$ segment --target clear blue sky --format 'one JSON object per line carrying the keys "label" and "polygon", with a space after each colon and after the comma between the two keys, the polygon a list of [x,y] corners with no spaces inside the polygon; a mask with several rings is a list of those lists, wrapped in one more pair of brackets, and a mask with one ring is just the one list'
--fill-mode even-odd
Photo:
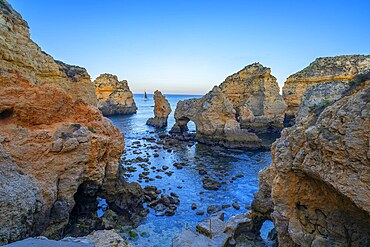
{"label": "clear blue sky", "polygon": [[197,0],[170,1],[158,0],[31,0],[8,0],[29,24],[32,39],[56,59],[69,63],[86,67],[93,80],[101,73],[107,72],[118,75],[120,79],[127,79],[133,92],[151,91],[159,89],[166,93],[204,93],[223,81],[225,77],[241,69],[248,64],[258,61],[264,65],[272,68],[272,74],[276,76],[281,87],[289,75],[305,67],[317,57],[347,54],[370,54],[370,0],[363,1],[321,0],[304,1],[214,0],[205,1]]}

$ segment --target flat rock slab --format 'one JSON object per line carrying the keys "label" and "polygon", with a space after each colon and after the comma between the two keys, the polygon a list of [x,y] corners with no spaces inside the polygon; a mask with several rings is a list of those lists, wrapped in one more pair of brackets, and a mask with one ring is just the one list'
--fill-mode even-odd
{"label": "flat rock slab", "polygon": [[8,245],[5,246],[10,247],[92,247],[96,246],[90,241],[86,243],[81,242],[77,243],[76,242],[60,241],[51,240],[45,239],[33,238],[30,238],[12,243]]}
{"label": "flat rock slab", "polygon": [[68,237],[58,241],[54,240],[50,240],[45,237],[41,236],[39,237],[29,238],[19,241],[13,243],[5,246],[14,247],[109,247],[113,246],[118,247],[132,247],[132,245],[125,242],[123,238],[116,232],[113,230],[100,230],[96,231],[85,237],[74,238],[72,237]]}
{"label": "flat rock slab", "polygon": [[190,230],[184,230],[177,235],[176,235],[174,239],[173,238],[172,246],[175,247],[222,247],[227,246],[227,244],[230,238],[229,234],[222,233],[216,237],[212,239],[209,238],[205,236],[194,232]]}
{"label": "flat rock slab", "polygon": [[173,238],[172,246],[175,247],[196,247],[205,246],[203,247],[211,246],[215,246],[212,240],[203,235],[199,234],[196,233],[190,230],[184,230],[177,235],[176,235],[174,239]]}
{"label": "flat rock slab", "polygon": [[211,217],[201,221],[201,222],[197,224],[196,228],[197,232],[198,232],[208,237],[214,237],[224,232],[225,226],[225,222],[216,217]]}

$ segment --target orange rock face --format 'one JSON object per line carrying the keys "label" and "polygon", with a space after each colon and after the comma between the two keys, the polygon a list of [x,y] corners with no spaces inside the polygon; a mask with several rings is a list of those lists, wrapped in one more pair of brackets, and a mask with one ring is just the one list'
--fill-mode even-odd
{"label": "orange rock face", "polygon": [[155,103],[154,110],[154,118],[149,118],[145,124],[153,126],[157,128],[162,128],[166,126],[167,126],[167,122],[168,116],[171,112],[171,108],[169,103],[168,101],[162,93],[158,90],[157,89],[154,93],[154,99]]}
{"label": "orange rock face", "polygon": [[1,0],[0,11],[0,35],[1,39],[0,46],[0,60],[1,76],[9,79],[3,82],[4,84],[0,84],[1,87],[7,87],[18,83],[18,78],[20,77],[29,82],[35,85],[48,84],[56,84],[63,88],[73,100],[81,99],[87,103],[95,105],[97,104],[94,87],[86,70],[80,67],[68,65],[55,60],[49,55],[42,51],[40,47],[30,39],[29,27],[27,23],[5,0]]}
{"label": "orange rock face", "polygon": [[286,109],[286,105],[279,92],[280,90],[276,78],[271,73],[271,69],[263,66],[258,63],[254,63],[247,66],[238,72],[227,77],[224,82],[220,84],[221,90],[230,101],[239,116],[239,119],[241,127],[249,129],[255,132],[271,132],[271,129],[275,129],[275,132],[280,132],[283,126],[284,114]]}
{"label": "orange rock face", "polygon": [[[0,245],[32,235],[45,235],[58,238],[62,230],[68,222],[70,214],[75,204],[74,196],[81,184],[93,185],[101,191],[117,191],[116,184],[118,161],[123,151],[124,135],[104,117],[95,105],[96,100],[93,86],[85,69],[56,62],[29,39],[28,25],[14,9],[4,0],[0,0],[0,107],[0,236]],[[27,184],[29,188],[23,188]]]}
{"label": "orange rock face", "polygon": [[133,95],[129,88],[127,80],[119,81],[117,76],[110,74],[102,74],[94,80],[95,87],[96,93],[98,101],[98,107],[104,115],[127,114],[131,114],[136,113],[137,108],[134,100]]}

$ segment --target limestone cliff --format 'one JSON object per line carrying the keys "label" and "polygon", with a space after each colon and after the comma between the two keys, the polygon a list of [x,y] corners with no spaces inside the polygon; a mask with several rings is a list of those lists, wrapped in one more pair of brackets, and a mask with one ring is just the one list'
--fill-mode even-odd
{"label": "limestone cliff", "polygon": [[175,112],[175,118],[176,122],[170,131],[173,133],[181,133],[187,130],[187,123],[192,120],[196,126],[196,139],[201,142],[213,145],[217,144],[223,146],[237,148],[258,149],[263,148],[261,140],[256,135],[245,130],[240,129],[240,125],[235,119],[235,111],[232,104],[225,96],[222,92],[219,87],[215,86],[212,90],[200,99],[191,99],[178,102]]}
{"label": "limestone cliff", "polygon": [[102,111],[103,115],[128,114],[136,113],[137,108],[134,100],[133,95],[129,88],[127,80],[119,81],[117,76],[109,74],[102,74],[94,80],[95,87],[96,93],[98,100],[98,108]]}
{"label": "limestone cliff", "polygon": [[199,100],[193,99],[177,103],[175,114],[176,123],[171,132],[181,132],[186,131],[186,125],[189,119],[195,122],[197,129],[197,139],[210,144],[217,144],[230,147],[251,149],[268,148],[283,128],[284,114],[286,106],[279,92],[279,87],[275,77],[270,74],[270,69],[265,67],[258,63],[254,63],[245,67],[244,69],[228,77],[221,83],[219,87],[216,87]]}
{"label": "limestone cliff", "polygon": [[283,97],[288,107],[286,114],[288,119],[293,118],[296,114],[301,101],[301,97],[308,88],[314,84],[328,82],[348,82],[354,79],[355,75],[363,74],[370,71],[370,55],[343,55],[345,56],[328,57],[318,58],[307,67],[300,71],[288,77],[283,88]]}
{"label": "limestone cliff", "polygon": [[226,78],[224,82],[220,84],[221,90],[230,101],[240,119],[240,124],[242,128],[246,128],[255,132],[272,132],[270,131],[280,132],[283,126],[284,114],[286,106],[280,94],[280,90],[276,78],[271,73],[270,68],[267,68],[258,63],[255,63],[247,66],[238,72]]}
{"label": "limestone cliff", "polygon": [[169,103],[167,99],[162,94],[160,91],[156,90],[154,93],[154,100],[155,104],[154,109],[154,118],[152,118],[148,119],[147,123],[145,124],[153,126],[157,128],[162,128],[166,126],[167,126],[167,122],[168,116],[171,112],[171,108]]}
{"label": "limestone cliff", "polygon": [[[364,80],[360,80],[350,83],[349,87],[343,90],[343,85],[336,83],[328,83],[311,87],[302,100],[300,110],[297,115],[302,117],[294,126],[283,130],[282,135],[272,146],[272,166],[260,173],[260,188],[253,203],[253,210],[266,219],[271,216],[278,232],[279,245],[284,246],[368,246],[370,242],[370,160],[369,156],[370,126],[370,79],[367,75]],[[307,105],[324,97],[327,102],[323,104],[319,104],[307,111]],[[337,90],[337,94],[326,97],[326,87],[331,87]]]}
{"label": "limestone cliff", "polygon": [[[94,105],[96,98],[89,95],[94,88],[85,69],[56,62],[42,51],[29,37],[27,24],[15,10],[4,0],[0,0],[0,48],[1,52],[0,69],[0,174],[0,245],[27,237],[41,234],[53,237],[59,237],[63,229],[68,222],[70,214],[76,203],[76,191],[84,191],[93,197],[99,194],[107,197],[110,204],[128,212],[129,203],[140,205],[140,199],[127,201],[125,195],[129,195],[132,187],[138,188],[137,184],[128,185],[117,182],[118,160],[123,150],[123,134],[107,120]],[[113,197],[116,192],[120,197]]]}
{"label": "limestone cliff", "polygon": [[22,18],[5,0],[0,0],[0,60],[1,76],[8,79],[2,82],[1,87],[10,87],[16,85],[21,77],[34,85],[49,84],[56,84],[63,88],[74,100],[81,99],[90,104],[95,105],[97,104],[94,87],[87,72],[84,68],[69,65],[56,61],[49,55],[42,51],[40,47],[31,40],[28,25]]}

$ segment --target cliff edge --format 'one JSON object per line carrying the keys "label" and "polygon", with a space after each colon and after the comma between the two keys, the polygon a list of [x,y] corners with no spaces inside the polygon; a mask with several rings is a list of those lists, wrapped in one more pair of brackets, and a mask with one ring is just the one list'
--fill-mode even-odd
{"label": "cliff edge", "polygon": [[126,212],[132,212],[136,206],[140,207],[140,194],[136,200],[128,198],[134,187],[139,195],[141,187],[136,184],[128,184],[118,178],[118,161],[122,153],[124,145],[123,135],[108,119],[104,118],[95,105],[96,99],[93,85],[85,69],[55,61],[52,57],[43,52],[30,38],[27,24],[17,12],[4,0],[0,0],[0,170],[0,245],[8,243],[31,236],[44,235],[59,239],[64,228],[68,224],[72,210],[81,204],[77,203],[79,194],[88,193],[93,203],[97,195],[106,197],[109,204]]}

